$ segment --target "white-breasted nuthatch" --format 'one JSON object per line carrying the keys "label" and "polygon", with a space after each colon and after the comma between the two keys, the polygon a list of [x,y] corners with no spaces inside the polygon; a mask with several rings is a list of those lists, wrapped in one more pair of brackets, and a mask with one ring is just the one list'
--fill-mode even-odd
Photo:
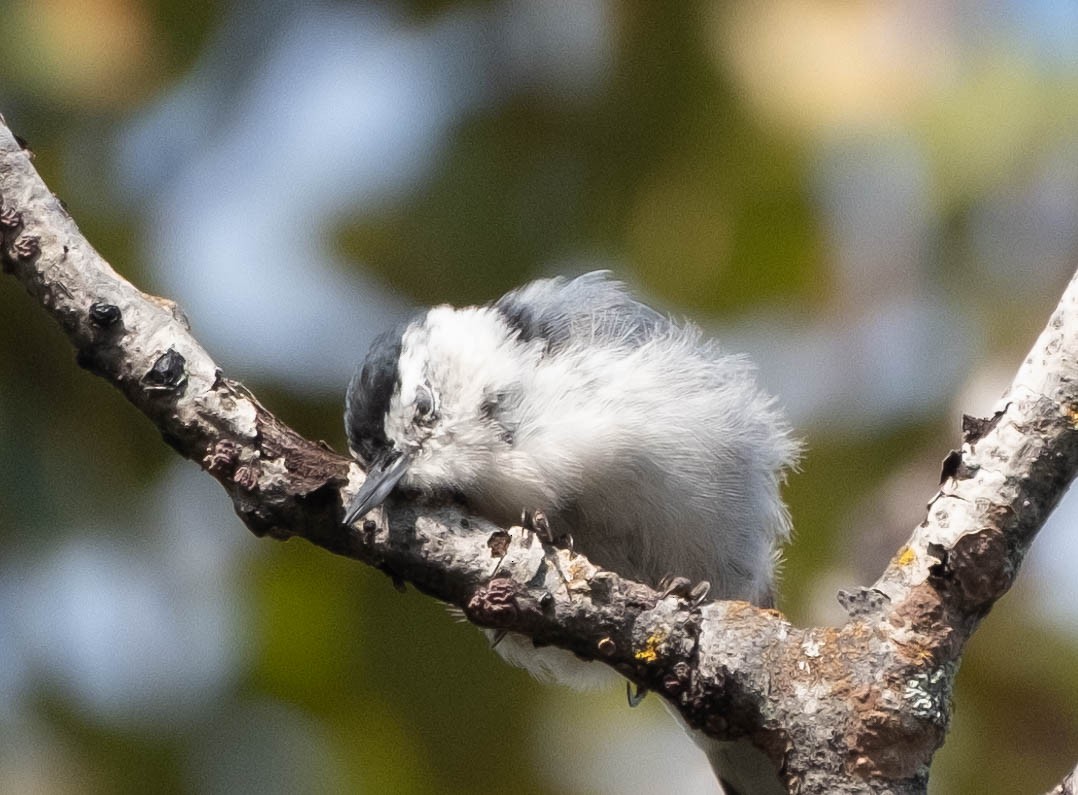
{"label": "white-breasted nuthatch", "polygon": [[[518,522],[522,509],[542,509],[557,532],[571,535],[576,549],[602,567],[653,586],[670,575],[711,583],[710,597],[771,604],[777,550],[789,533],[789,519],[778,488],[800,449],[773,400],[759,389],[747,359],[721,352],[690,323],[677,323],[633,298],[623,285],[596,271],[571,280],[556,278],[532,282],[483,307],[436,307],[377,338],[347,391],[345,422],[351,452],[367,467],[368,477],[349,507],[345,521],[352,523],[380,504],[398,483],[421,492],[460,494],[473,511],[504,526]],[[580,686],[609,679],[608,669],[511,634],[496,647],[501,656],[543,678]]]}

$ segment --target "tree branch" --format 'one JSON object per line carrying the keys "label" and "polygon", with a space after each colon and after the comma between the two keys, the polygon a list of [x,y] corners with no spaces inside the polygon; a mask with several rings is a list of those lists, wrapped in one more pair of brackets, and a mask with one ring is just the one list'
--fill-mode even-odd
{"label": "tree branch", "polygon": [[635,682],[661,693],[691,725],[720,740],[747,737],[771,757],[792,791],[924,793],[932,754],[942,744],[949,721],[951,688],[961,650],[981,619],[1010,586],[1031,540],[1078,470],[1078,316],[1078,283],[1073,281],[998,412],[988,420],[965,419],[963,448],[947,458],[941,490],[932,501],[928,516],[873,588],[840,595],[852,618],[843,628],[793,628],[779,613],[736,602],[712,603],[696,608],[591,565],[584,557],[546,548],[518,528],[502,529],[450,507],[391,502],[386,513],[355,528],[342,526],[343,504],[363,479],[354,462],[298,435],[266,410],[244,386],[227,378],[193,336],[181,311],[171,302],[142,293],[113,271],[86,241],[6,126],[0,129],[0,262],[61,325],[76,349],[78,364],[114,384],[159,430],[167,443],[215,477],[229,494],[240,517],[257,536],[302,537],[337,554],[354,557],[465,611],[480,626],[511,630],[607,663]]}

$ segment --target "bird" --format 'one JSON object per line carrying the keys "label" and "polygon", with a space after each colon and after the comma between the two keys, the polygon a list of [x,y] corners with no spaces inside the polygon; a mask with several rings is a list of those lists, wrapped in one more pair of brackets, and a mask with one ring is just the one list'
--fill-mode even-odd
{"label": "bird", "polygon": [[[476,513],[503,527],[519,523],[523,509],[542,511],[553,531],[571,537],[574,549],[599,566],[656,588],[676,577],[710,585],[709,597],[772,606],[780,551],[790,534],[790,518],[780,488],[799,460],[801,447],[776,400],[758,385],[754,367],[745,356],[727,352],[691,322],[676,320],[636,298],[625,284],[602,270],[571,277],[536,279],[487,304],[460,308],[442,305],[425,310],[377,337],[347,387],[344,422],[350,451],[368,474],[346,511],[345,523],[353,523],[377,507],[399,486],[419,496],[454,494]],[[610,669],[511,633],[495,645],[500,656],[542,679],[576,687],[600,686],[616,676]],[[720,777],[730,772],[730,744],[713,744],[708,757],[722,759]],[[732,780],[726,775],[727,793],[783,792]]]}

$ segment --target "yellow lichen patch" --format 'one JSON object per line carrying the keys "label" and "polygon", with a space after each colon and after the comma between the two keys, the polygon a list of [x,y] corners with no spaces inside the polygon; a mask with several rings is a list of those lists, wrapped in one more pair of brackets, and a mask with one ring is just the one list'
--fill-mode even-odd
{"label": "yellow lichen patch", "polygon": [[1074,405],[1069,405],[1065,407],[1065,412],[1073,428],[1078,429],[1078,406]]}
{"label": "yellow lichen patch", "polygon": [[932,649],[919,646],[913,649],[913,653],[911,656],[911,660],[918,665],[923,665],[930,662],[934,659],[935,655]]}
{"label": "yellow lichen patch", "polygon": [[900,551],[896,559],[897,566],[907,566],[913,563],[916,557],[916,555],[912,548],[908,546],[904,546]]}
{"label": "yellow lichen patch", "polygon": [[895,646],[901,658],[915,666],[922,667],[933,663],[936,658],[936,651],[931,647],[922,642],[917,641],[913,642],[904,642],[896,641]]}
{"label": "yellow lichen patch", "polygon": [[667,638],[666,632],[654,632],[645,641],[644,647],[636,652],[634,656],[637,661],[647,664],[655,662],[658,658],[658,650],[661,645]]}

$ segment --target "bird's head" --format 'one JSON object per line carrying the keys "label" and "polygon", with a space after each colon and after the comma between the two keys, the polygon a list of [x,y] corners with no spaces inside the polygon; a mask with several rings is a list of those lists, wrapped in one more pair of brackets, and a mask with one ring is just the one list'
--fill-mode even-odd
{"label": "bird's head", "polygon": [[367,478],[348,508],[346,523],[354,522],[382,503],[398,483],[425,491],[466,491],[497,454],[512,448],[518,416],[521,368],[531,359],[531,346],[522,344],[498,314],[489,308],[455,309],[441,305],[377,338],[349,385],[346,398],[345,424],[351,452],[367,468]]}

